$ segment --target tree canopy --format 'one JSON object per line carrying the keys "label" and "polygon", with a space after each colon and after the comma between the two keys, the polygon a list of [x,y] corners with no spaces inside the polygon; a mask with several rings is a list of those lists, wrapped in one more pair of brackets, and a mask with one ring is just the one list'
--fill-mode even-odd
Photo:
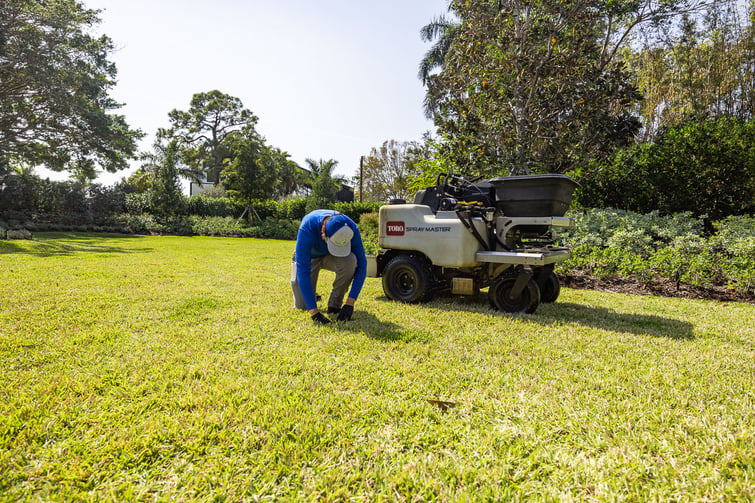
{"label": "tree canopy", "polygon": [[13,164],[40,165],[59,171],[67,170],[92,180],[98,167],[112,173],[127,167],[127,160],[136,154],[136,143],[143,133],[129,127],[123,116],[112,113],[121,106],[107,95],[116,81],[116,66],[107,59],[114,46],[107,36],[94,37],[89,33],[99,22],[98,11],[88,9],[75,0],[4,0],[0,5],[0,155]]}
{"label": "tree canopy", "polygon": [[362,194],[364,200],[370,202],[386,202],[394,198],[407,199],[411,196],[412,192],[409,186],[410,181],[417,169],[417,164],[427,153],[427,149],[417,142],[400,142],[393,139],[385,142],[378,148],[372,148],[370,155],[366,157],[363,165]]}
{"label": "tree canopy", "polygon": [[222,170],[226,161],[230,155],[229,146],[226,141],[239,133],[247,137],[256,136],[255,126],[258,119],[251,111],[245,108],[239,98],[228,95],[217,90],[193,94],[189,110],[185,111],[175,109],[168,113],[172,127],[158,131],[158,137],[178,141],[180,157],[185,164],[194,171],[205,173],[208,180],[216,184],[220,183]]}
{"label": "tree canopy", "polygon": [[289,162],[285,154],[274,148],[266,145],[258,135],[247,130],[246,135],[241,132],[232,133],[228,139],[228,148],[230,156],[222,173],[223,182],[232,198],[245,204],[249,204],[256,199],[266,199],[271,198],[278,192],[277,188],[280,172],[285,170]]}
{"label": "tree canopy", "polygon": [[[424,63],[441,70],[433,75],[420,74],[427,86],[427,105],[444,140],[441,151],[463,171],[492,174],[510,170],[515,173],[535,171],[565,172],[588,160],[607,159],[618,148],[630,144],[642,126],[636,111],[642,97],[633,74],[621,56],[642,28],[646,39],[659,36],[669,19],[699,10],[711,3],[699,0],[610,0],[580,0],[569,2],[542,0],[523,2],[504,0],[471,0],[451,3],[449,8],[458,22],[433,22],[421,33],[425,39],[440,38],[436,48],[443,49],[442,63],[430,52]],[[450,38],[450,43],[439,43]]]}
{"label": "tree canopy", "polygon": [[184,175],[204,175],[206,180],[218,185],[222,183],[231,198],[248,205],[253,199],[275,198],[282,197],[296,190],[301,180],[303,171],[290,159],[287,153],[266,143],[265,139],[256,130],[257,116],[243,105],[240,99],[216,90],[193,94],[188,111],[174,110],[169,113],[171,128],[158,130],[158,139],[177,143],[179,161],[185,169]]}

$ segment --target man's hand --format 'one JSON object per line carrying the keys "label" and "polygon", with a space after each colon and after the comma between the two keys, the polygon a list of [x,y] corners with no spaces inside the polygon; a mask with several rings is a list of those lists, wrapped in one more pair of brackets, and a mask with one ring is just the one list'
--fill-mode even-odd
{"label": "man's hand", "polygon": [[331,321],[325,316],[320,312],[319,311],[314,314],[310,316],[315,323],[325,325],[331,323]]}
{"label": "man's hand", "polygon": [[344,304],[337,316],[336,321],[347,321],[351,319],[353,312],[353,306],[348,304]]}

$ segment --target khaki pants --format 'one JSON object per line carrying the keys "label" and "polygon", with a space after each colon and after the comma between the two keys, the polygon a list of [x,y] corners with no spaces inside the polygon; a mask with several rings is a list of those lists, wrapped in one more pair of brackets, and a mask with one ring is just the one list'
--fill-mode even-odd
{"label": "khaki pants", "polygon": [[[335,279],[333,283],[333,288],[328,303],[328,307],[340,308],[347,291],[353,279],[357,265],[357,261],[356,257],[353,253],[346,257],[337,257],[330,255],[326,255],[322,257],[313,258],[311,262],[311,279],[314,291],[317,292],[317,283],[320,270],[323,269],[335,272]],[[291,281],[293,293],[294,307],[297,309],[307,310],[297,279],[296,261],[292,261]]]}

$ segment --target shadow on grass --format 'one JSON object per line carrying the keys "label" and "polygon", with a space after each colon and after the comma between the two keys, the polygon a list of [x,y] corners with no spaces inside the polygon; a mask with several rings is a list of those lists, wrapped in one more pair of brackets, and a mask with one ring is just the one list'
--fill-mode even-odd
{"label": "shadow on grass", "polygon": [[14,241],[4,240],[0,240],[0,254],[6,254],[22,252],[26,251]]}
{"label": "shadow on grass", "polygon": [[[479,295],[472,297],[441,297],[437,300],[427,304],[427,308],[474,313],[492,316],[520,317],[526,321],[550,326],[556,324],[575,324],[610,331],[675,339],[694,339],[693,324],[689,322],[660,316],[617,312],[611,309],[572,303],[541,304],[533,315],[502,313],[489,307],[487,295]],[[388,302],[394,302],[381,295],[378,300]]]}
{"label": "shadow on grass", "polygon": [[422,342],[429,341],[432,337],[430,334],[420,330],[414,329],[409,329],[388,321],[382,320],[378,318],[370,312],[359,310],[355,310],[352,320],[345,322],[336,322],[331,325],[337,330],[346,331],[357,333],[363,333],[372,338],[382,341]]}
{"label": "shadow on grass", "polygon": [[142,253],[152,251],[152,248],[140,247],[126,247],[118,246],[112,243],[112,239],[140,239],[144,236],[125,234],[51,233],[45,233],[35,237],[32,241],[24,241],[31,244],[22,246],[12,241],[0,241],[0,254],[18,253],[40,257],[69,256],[80,253],[98,253],[102,254],[121,253]]}
{"label": "shadow on grass", "polygon": [[686,321],[654,315],[645,314],[623,313],[606,308],[589,306],[572,303],[561,303],[557,302],[547,307],[540,318],[538,312],[532,317],[533,321],[551,324],[555,322],[573,323],[611,331],[629,333],[637,335],[649,335],[655,337],[663,337],[673,339],[694,339],[693,324]]}

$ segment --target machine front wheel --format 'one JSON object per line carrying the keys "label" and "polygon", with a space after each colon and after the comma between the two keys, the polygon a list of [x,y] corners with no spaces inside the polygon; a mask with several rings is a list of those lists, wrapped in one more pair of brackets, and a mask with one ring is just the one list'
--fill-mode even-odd
{"label": "machine front wheel", "polygon": [[423,302],[429,300],[432,295],[430,288],[431,284],[431,275],[427,264],[421,259],[411,255],[399,255],[390,260],[383,271],[382,278],[383,289],[387,297],[393,300],[410,303]]}
{"label": "machine front wheel", "polygon": [[488,295],[491,306],[501,311],[512,313],[534,313],[540,302],[540,292],[539,288],[534,280],[529,279],[520,293],[515,296],[513,292],[519,273],[503,274],[495,278],[490,286]]}
{"label": "machine front wheel", "polygon": [[556,301],[560,293],[560,282],[558,276],[552,270],[542,281],[540,284],[541,302],[544,303],[552,303]]}

